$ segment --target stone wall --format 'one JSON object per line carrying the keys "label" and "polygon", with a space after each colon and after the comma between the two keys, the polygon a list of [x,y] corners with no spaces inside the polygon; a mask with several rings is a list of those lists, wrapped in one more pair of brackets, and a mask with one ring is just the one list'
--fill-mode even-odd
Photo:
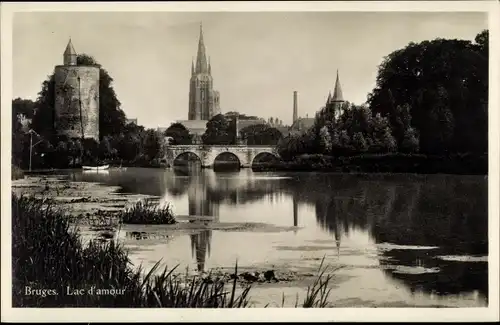
{"label": "stone wall", "polygon": [[82,138],[82,128],[84,138],[92,138],[99,142],[99,76],[100,68],[92,66],[57,66],[55,70],[55,124],[57,135],[65,135],[71,138]]}

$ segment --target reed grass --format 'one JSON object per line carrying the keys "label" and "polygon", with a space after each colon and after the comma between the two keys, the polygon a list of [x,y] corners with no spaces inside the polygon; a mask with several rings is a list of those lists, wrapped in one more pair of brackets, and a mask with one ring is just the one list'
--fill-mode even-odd
{"label": "reed grass", "polygon": [[176,220],[173,212],[170,205],[160,206],[151,199],[144,199],[146,200],[141,200],[131,207],[126,209],[125,211],[121,216],[121,222],[128,224],[175,224]]}
{"label": "reed grass", "polygon": [[[166,267],[159,273],[160,260],[145,276],[142,267],[134,268],[125,249],[114,241],[105,242],[93,241],[84,244],[77,230],[71,226],[68,218],[47,200],[35,200],[30,197],[18,196],[12,193],[12,231],[13,307],[110,307],[133,308],[147,307],[154,308],[162,307],[193,308],[240,308],[251,307],[250,298],[251,285],[244,287],[241,293],[235,294],[238,285],[236,277],[229,283],[222,280],[208,281],[211,277],[205,278],[195,276],[182,280],[172,275],[175,267],[170,270]],[[330,291],[326,290],[330,277],[325,280],[318,279],[308,291],[303,307],[326,307],[326,300]],[[74,289],[83,289],[83,294],[75,295]],[[107,294],[99,294],[99,290],[108,290]],[[239,271],[236,263],[234,275]],[[324,271],[318,275],[322,278]]]}

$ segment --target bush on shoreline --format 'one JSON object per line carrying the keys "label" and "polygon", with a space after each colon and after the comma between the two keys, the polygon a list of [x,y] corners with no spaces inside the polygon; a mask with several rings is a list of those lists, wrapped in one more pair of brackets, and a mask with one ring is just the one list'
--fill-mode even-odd
{"label": "bush on shoreline", "polygon": [[[98,241],[91,241],[85,245],[81,240],[79,233],[73,228],[64,214],[46,202],[23,196],[18,197],[12,192],[12,270],[13,278],[12,297],[13,307],[80,307],[159,308],[239,308],[250,307],[249,293],[252,286],[246,286],[239,295],[236,294],[237,282],[236,276],[229,284],[223,281],[210,282],[196,276],[185,282],[173,276],[174,268],[168,271],[166,267],[162,273],[155,273],[160,265],[158,261],[145,277],[141,267],[134,269],[125,249],[113,241],[102,243]],[[302,307],[326,307],[329,293],[327,289],[330,276],[323,280],[324,272],[320,272],[315,283],[309,288]]]}

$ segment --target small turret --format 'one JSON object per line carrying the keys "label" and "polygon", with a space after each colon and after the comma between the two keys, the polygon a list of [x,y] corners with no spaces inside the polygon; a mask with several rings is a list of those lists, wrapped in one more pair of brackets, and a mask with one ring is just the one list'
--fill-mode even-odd
{"label": "small turret", "polygon": [[72,66],[77,65],[77,54],[74,48],[72,43],[71,38],[70,38],[66,48],[64,52],[63,59],[64,66],[65,65]]}

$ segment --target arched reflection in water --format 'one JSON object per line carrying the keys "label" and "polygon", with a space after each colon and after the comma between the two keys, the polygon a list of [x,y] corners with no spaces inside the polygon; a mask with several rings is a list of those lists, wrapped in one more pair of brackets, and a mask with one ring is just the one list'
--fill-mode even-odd
{"label": "arched reflection in water", "polygon": [[241,163],[238,157],[234,154],[230,152],[224,152],[220,154],[215,158],[213,166],[213,170],[217,172],[233,171],[237,171],[241,168]]}
{"label": "arched reflection in water", "polygon": [[[483,297],[488,298],[488,264],[485,258],[488,254],[487,179],[474,176],[416,175],[361,175],[302,173],[256,173],[248,169],[223,172],[185,166],[168,170],[152,169],[130,169],[118,175],[110,172],[109,178],[98,181],[114,185],[121,184],[133,185],[130,191],[159,195],[190,215],[211,216],[222,222],[256,222],[287,226],[297,225],[303,227],[294,234],[290,232],[269,235],[247,232],[240,233],[208,230],[188,236],[192,248],[180,246],[181,241],[172,240],[170,246],[156,257],[168,259],[171,254],[183,259],[182,252],[191,250],[199,270],[206,269],[206,265],[232,264],[236,255],[256,263],[271,262],[286,253],[287,259],[296,256],[296,263],[299,267],[305,253],[318,258],[335,255],[339,263],[349,263],[351,254],[368,255],[371,247],[375,247],[376,266],[388,281],[382,286],[405,286],[409,291],[443,296],[474,292]],[[306,247],[311,242],[326,242],[327,237],[331,241],[326,244],[329,250],[307,251],[292,250],[292,245]],[[355,242],[361,234],[368,242]],[[356,277],[372,274],[362,271],[356,273]],[[79,173],[76,178],[90,178]],[[364,285],[371,285],[368,278]],[[349,264],[350,269],[359,267]],[[277,246],[287,248],[280,251]]]}

